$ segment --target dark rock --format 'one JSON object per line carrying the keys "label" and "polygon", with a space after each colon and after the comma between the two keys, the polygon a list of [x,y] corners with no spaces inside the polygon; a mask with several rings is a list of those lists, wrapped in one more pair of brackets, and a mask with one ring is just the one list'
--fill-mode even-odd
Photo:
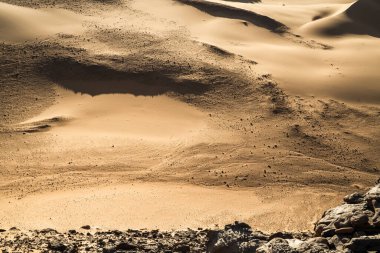
{"label": "dark rock", "polygon": [[269,236],[269,240],[271,240],[275,238],[289,239],[293,239],[294,238],[292,234],[287,232],[278,232],[276,233],[275,233]]}
{"label": "dark rock", "polygon": [[284,239],[280,238],[274,238],[269,242],[262,246],[258,248],[256,252],[259,253],[299,253],[298,251],[290,246],[288,241]]}
{"label": "dark rock", "polygon": [[349,238],[346,237],[342,235],[334,235],[333,237],[329,238],[328,242],[331,247],[336,249],[341,250],[344,248],[345,242],[346,244],[348,240],[349,242]]}
{"label": "dark rock", "polygon": [[115,246],[116,250],[136,250],[138,247],[136,245],[125,242],[121,243],[119,243],[116,247]]}
{"label": "dark rock", "polygon": [[342,217],[337,217],[336,221],[333,222],[335,228],[340,229],[338,228],[343,228],[351,226],[350,220],[347,216],[349,215],[346,215]]}
{"label": "dark rock", "polygon": [[358,228],[365,228],[369,226],[369,218],[367,214],[363,213],[357,213],[350,218],[350,222],[353,227]]}
{"label": "dark rock", "polygon": [[349,243],[344,246],[354,252],[364,252],[371,251],[380,252],[380,235],[376,235],[378,236],[368,236],[357,238],[353,238]]}
{"label": "dark rock", "polygon": [[51,242],[48,247],[51,250],[62,252],[66,251],[68,248],[65,244],[58,242]]}
{"label": "dark rock", "polygon": [[320,237],[325,229],[326,229],[327,225],[323,224],[318,224],[320,225],[316,226],[314,230],[315,230],[315,235],[319,237],[319,235]]}
{"label": "dark rock", "polygon": [[342,228],[336,229],[335,232],[337,234],[351,234],[355,231],[353,227],[344,227]]}
{"label": "dark rock", "polygon": [[260,246],[260,242],[257,240],[249,240],[251,241],[241,243],[239,247],[240,248],[239,251],[241,253],[251,253],[256,252],[257,248]]}
{"label": "dark rock", "polygon": [[59,233],[55,230],[50,228],[48,228],[40,230],[40,233]]}
{"label": "dark rock", "polygon": [[0,233],[6,232],[8,230],[2,229],[0,229]]}
{"label": "dark rock", "polygon": [[[207,240],[206,244],[207,252],[212,253],[235,253],[242,252],[241,248],[243,247],[245,248],[249,246],[248,244],[243,244],[244,242],[248,242],[250,237],[252,242],[254,240],[251,236],[252,231],[249,225],[242,223],[236,222],[230,225],[226,225],[224,231],[216,231],[212,230],[208,231],[207,236]],[[254,242],[258,242],[259,240],[255,239],[257,240]],[[254,247],[257,248],[256,244]]]}
{"label": "dark rock", "polygon": [[325,245],[328,247],[329,246],[329,242],[326,238],[322,237],[313,237],[315,238],[311,238],[307,240],[310,243],[314,243],[318,244]]}
{"label": "dark rock", "polygon": [[344,201],[349,204],[357,204],[361,202],[363,202],[364,198],[364,195],[360,193],[355,192],[355,193],[348,195],[344,197]]}
{"label": "dark rock", "polygon": [[242,222],[235,221],[235,223],[234,224],[230,224],[225,226],[225,230],[230,230],[243,233],[251,233],[252,231],[251,227],[247,224]]}
{"label": "dark rock", "polygon": [[115,253],[117,251],[115,247],[104,247],[102,251],[104,253]]}
{"label": "dark rock", "polygon": [[330,237],[334,235],[335,235],[335,231],[336,229],[329,227],[324,230],[323,231],[321,234],[321,236],[326,237]]}
{"label": "dark rock", "polygon": [[181,244],[176,246],[175,246],[174,250],[177,252],[185,253],[189,253],[191,250],[190,246],[189,245]]}
{"label": "dark rock", "polygon": [[91,226],[89,225],[85,225],[81,227],[82,229],[89,230],[91,229]]}

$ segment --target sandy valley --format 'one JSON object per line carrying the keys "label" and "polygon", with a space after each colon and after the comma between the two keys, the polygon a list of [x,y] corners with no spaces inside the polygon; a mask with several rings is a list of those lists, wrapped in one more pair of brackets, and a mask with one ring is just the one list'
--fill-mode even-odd
{"label": "sandy valley", "polygon": [[265,0],[259,1],[183,0],[1,0],[0,7],[0,228],[40,229],[49,227],[63,231],[88,224],[101,229],[178,229],[223,226],[238,219],[264,232],[310,230],[326,209],[337,205],[347,193],[369,190],[380,177],[380,22],[379,17],[380,5],[377,0]]}

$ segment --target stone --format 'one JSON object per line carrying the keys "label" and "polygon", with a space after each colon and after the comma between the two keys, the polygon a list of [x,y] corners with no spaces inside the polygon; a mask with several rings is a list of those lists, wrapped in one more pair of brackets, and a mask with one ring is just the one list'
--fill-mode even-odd
{"label": "stone", "polygon": [[89,225],[85,225],[81,227],[82,229],[89,230],[91,229],[91,226]]}
{"label": "stone", "polygon": [[355,192],[355,193],[348,195],[344,197],[344,201],[349,204],[357,204],[361,202],[363,202],[364,198],[364,195],[360,193]]}
{"label": "stone", "polygon": [[275,238],[289,239],[293,239],[294,238],[292,234],[287,232],[278,232],[276,233],[275,233],[269,236],[269,240],[271,240]]}
{"label": "stone", "polygon": [[176,252],[187,253],[191,252],[191,249],[189,245],[181,244],[176,246],[175,247],[174,249]]}
{"label": "stone", "polygon": [[350,221],[351,225],[355,228],[364,228],[369,226],[369,216],[364,213],[358,213],[354,215],[350,218]]}
{"label": "stone", "polygon": [[280,238],[275,238],[273,239],[264,245],[258,248],[256,252],[259,253],[299,253],[298,251],[290,246],[287,240]]}
{"label": "stone", "polygon": [[65,244],[58,242],[53,242],[49,244],[48,248],[51,250],[62,252],[66,251],[68,248]]}
{"label": "stone", "polygon": [[39,232],[42,233],[59,233],[55,230],[50,228],[45,228],[47,229],[43,229]]}
{"label": "stone", "polygon": [[350,220],[347,216],[349,215],[345,215],[344,217],[337,217],[337,220],[333,223],[335,228],[337,228],[337,229],[351,226]]}
{"label": "stone", "polygon": [[372,200],[375,200],[380,201],[380,184],[377,185],[369,190],[365,195],[364,198],[369,204]]}
{"label": "stone", "polygon": [[327,225],[323,224],[319,224],[319,225],[315,227],[314,232],[315,230],[315,235],[317,236],[321,236],[323,231],[326,229]]}
{"label": "stone", "polygon": [[327,239],[323,237],[313,237],[315,238],[311,238],[306,241],[310,243],[322,244],[328,246],[329,246],[329,243]]}
{"label": "stone", "polygon": [[324,229],[323,232],[322,231],[321,236],[326,237],[330,237],[334,235],[335,235],[335,230],[337,229],[330,227],[326,227],[325,231]]}
{"label": "stone", "polygon": [[348,238],[343,235],[334,235],[334,236],[328,239],[329,245],[333,248],[337,248],[335,249],[342,250],[344,248],[344,244],[348,242],[349,240],[349,238]]}
{"label": "stone", "polygon": [[257,240],[252,240],[248,242],[244,242],[240,244],[239,251],[241,253],[251,253],[256,252],[257,248],[260,246],[260,242]]}
{"label": "stone", "polygon": [[136,245],[125,242],[121,242],[123,243],[119,243],[115,248],[117,250],[136,250],[138,247]]}
{"label": "stone", "polygon": [[380,250],[380,236],[378,235],[376,236],[366,236],[358,238],[353,238],[350,242],[345,245],[346,248],[351,250],[354,252],[363,252],[372,251],[379,252]]}
{"label": "stone", "polygon": [[230,230],[243,233],[251,233],[252,231],[251,227],[247,224],[242,222],[235,221],[235,223],[234,224],[230,224],[225,226],[225,230]]}
{"label": "stone", "polygon": [[351,234],[355,231],[353,227],[344,227],[342,228],[336,229],[335,232],[337,234]]}

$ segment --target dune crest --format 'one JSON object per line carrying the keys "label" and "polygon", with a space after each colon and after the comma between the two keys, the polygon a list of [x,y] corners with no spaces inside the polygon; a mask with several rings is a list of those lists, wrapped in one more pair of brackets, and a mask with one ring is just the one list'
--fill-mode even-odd
{"label": "dune crest", "polygon": [[351,5],[344,11],[309,23],[301,27],[301,31],[310,34],[322,36],[337,36],[350,34],[363,35],[369,35],[375,37],[380,37],[380,16],[377,14],[380,13],[380,2],[373,0],[359,0]]}

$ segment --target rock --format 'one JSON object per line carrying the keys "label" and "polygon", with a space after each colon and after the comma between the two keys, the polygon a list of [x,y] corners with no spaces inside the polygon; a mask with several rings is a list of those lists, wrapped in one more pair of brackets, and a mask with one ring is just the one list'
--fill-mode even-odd
{"label": "rock", "polygon": [[364,198],[364,195],[360,193],[355,192],[355,193],[348,195],[344,197],[344,201],[349,204],[357,204],[361,202],[363,202]]}
{"label": "rock", "polygon": [[90,225],[85,225],[81,227],[82,229],[89,230],[91,229]]}
{"label": "rock", "polygon": [[252,240],[248,242],[244,242],[240,244],[239,251],[241,253],[249,253],[256,252],[257,248],[260,246],[260,242],[257,240]]}
{"label": "rock", "polygon": [[369,204],[372,200],[375,200],[380,201],[380,184],[377,185],[369,190],[365,195],[364,198]]}
{"label": "rock", "polygon": [[276,233],[275,233],[269,236],[269,240],[271,240],[275,238],[289,239],[293,239],[294,238],[292,234],[287,232],[278,232]]}
{"label": "rock", "polygon": [[252,233],[252,229],[251,228],[248,224],[241,222],[235,221],[235,223],[234,224],[230,224],[225,226],[225,230],[230,230],[243,233]]}
{"label": "rock", "polygon": [[322,231],[321,236],[326,237],[330,237],[334,235],[335,235],[335,230],[337,229],[330,227],[326,227],[325,230]]}
{"label": "rock", "polygon": [[53,242],[49,244],[48,248],[51,250],[62,252],[66,251],[68,248],[65,244],[58,242]]}
{"label": "rock", "polygon": [[322,237],[313,237],[315,238],[311,238],[306,241],[319,244],[323,244],[328,246],[329,244],[328,240],[326,238]]}
{"label": "rock", "polygon": [[369,218],[367,214],[363,213],[358,213],[354,215],[350,218],[350,221],[351,225],[355,228],[365,228],[369,226]]}
{"label": "rock", "polygon": [[4,229],[0,229],[0,233],[6,232],[6,230]]}
{"label": "rock", "polygon": [[181,244],[176,246],[175,246],[174,250],[177,252],[185,253],[189,253],[191,250],[190,246],[189,245]]}
{"label": "rock", "polygon": [[320,237],[325,229],[326,229],[327,225],[323,224],[318,224],[320,225],[316,226],[314,230],[315,230],[315,236],[319,237],[319,235]]}
{"label": "rock", "polygon": [[336,229],[335,232],[337,234],[351,234],[355,231],[353,227],[344,227],[342,228]]}
{"label": "rock", "polygon": [[350,239],[343,235],[335,235],[329,239],[329,245],[339,250],[343,250],[345,243],[346,243],[350,241]]}
{"label": "rock", "polygon": [[325,240],[319,239],[321,240],[315,240],[309,239],[311,240],[304,241],[297,239],[291,239],[287,240],[289,244],[290,247],[294,249],[298,252],[313,253],[311,252],[320,253],[325,253],[329,252],[329,247],[327,239],[323,238]]}
{"label": "rock", "polygon": [[119,243],[115,248],[117,250],[136,250],[138,247],[136,245],[125,242],[121,242],[123,243]]}
{"label": "rock", "polygon": [[340,229],[338,228],[343,228],[351,226],[351,224],[350,220],[349,215],[346,215],[342,217],[337,217],[336,221],[333,222],[335,228]]}
{"label": "rock", "polygon": [[252,230],[250,226],[245,223],[235,222],[234,224],[226,225],[224,231],[216,231],[212,230],[208,231],[207,236],[207,240],[206,244],[207,252],[212,253],[228,253],[249,252],[250,249],[254,249],[258,248],[260,240],[256,239],[252,237]]}
{"label": "rock", "polygon": [[102,251],[104,253],[115,253],[117,251],[116,248],[112,247],[104,247]]}
{"label": "rock", "polygon": [[40,230],[40,233],[59,233],[55,230],[50,228],[48,228]]}
{"label": "rock", "polygon": [[210,253],[238,253],[239,251],[239,246],[237,242],[236,238],[225,237],[224,239],[223,233],[212,231],[207,235],[208,239],[208,242],[206,243],[207,247],[207,252]]}
{"label": "rock", "polygon": [[274,238],[269,242],[262,246],[258,248],[256,252],[259,253],[299,253],[298,251],[290,246],[288,241],[284,239],[280,238]]}
{"label": "rock", "polygon": [[345,245],[345,247],[353,251],[354,252],[363,252],[372,251],[379,252],[380,250],[380,235],[376,235],[378,236],[366,236],[358,238],[353,238],[350,242]]}
{"label": "rock", "polygon": [[75,230],[69,230],[68,233],[71,234],[76,234],[78,232]]}

